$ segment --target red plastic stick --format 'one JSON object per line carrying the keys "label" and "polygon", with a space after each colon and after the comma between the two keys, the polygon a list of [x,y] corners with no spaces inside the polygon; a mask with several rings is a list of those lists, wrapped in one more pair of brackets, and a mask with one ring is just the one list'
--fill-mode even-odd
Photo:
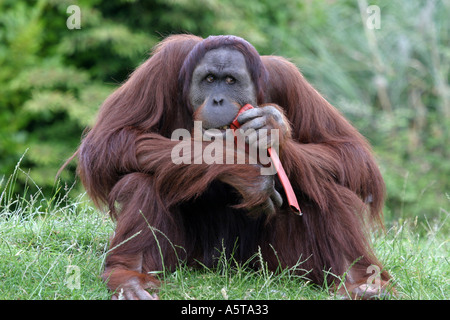
{"label": "red plastic stick", "polygon": [[[300,208],[295,194],[293,190],[292,186],[282,165],[278,155],[274,148],[268,148],[268,153],[276,170],[281,183],[285,191],[288,202],[291,209],[295,214],[302,215],[301,209]],[[242,107],[236,117],[230,125],[230,129],[239,129],[240,125],[237,119],[240,114],[248,110],[253,108],[253,105],[247,104]]]}

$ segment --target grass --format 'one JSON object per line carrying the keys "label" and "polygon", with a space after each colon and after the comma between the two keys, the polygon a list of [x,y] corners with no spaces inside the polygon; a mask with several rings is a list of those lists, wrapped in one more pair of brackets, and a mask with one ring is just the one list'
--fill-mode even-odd
{"label": "grass", "polygon": [[[63,206],[53,211],[42,210],[47,204],[32,201],[26,208],[17,208],[15,212],[4,211],[0,213],[0,284],[0,299],[104,299],[108,298],[108,294],[103,284],[99,278],[105,253],[107,249],[109,235],[112,231],[112,224],[101,214],[92,208],[77,202]],[[70,277],[70,266],[76,266],[80,268],[81,289],[71,289],[68,283]]]}
{"label": "grass", "polygon": [[[13,198],[4,187],[0,195],[0,299],[109,299],[110,295],[100,277],[108,246],[108,240],[115,227],[106,215],[99,212],[82,196],[70,201],[66,196],[46,198],[40,193]],[[399,299],[450,299],[450,269],[448,257],[448,212],[442,210],[440,220],[422,224],[413,219],[394,223],[386,233],[373,236],[375,248],[380,259],[393,276]],[[164,282],[159,294],[162,299],[335,299],[326,289],[312,284],[286,270],[276,275],[265,268],[256,271],[237,264],[232,260],[221,258],[216,268],[199,270],[180,265],[175,272],[157,274]],[[63,189],[55,194],[66,194]]]}

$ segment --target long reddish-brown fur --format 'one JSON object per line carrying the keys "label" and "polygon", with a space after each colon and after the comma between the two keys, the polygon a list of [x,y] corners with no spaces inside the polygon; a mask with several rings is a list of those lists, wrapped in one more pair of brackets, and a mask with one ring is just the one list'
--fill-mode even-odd
{"label": "long reddish-brown fur", "polygon": [[[304,214],[298,217],[284,206],[269,218],[263,215],[256,217],[247,215],[246,209],[267,201],[268,195],[257,191],[263,181],[258,166],[246,164],[221,165],[217,164],[174,164],[171,159],[172,148],[180,142],[169,140],[173,130],[180,128],[191,130],[193,126],[192,112],[181,96],[182,86],[178,81],[180,70],[188,54],[201,38],[189,35],[169,36],[155,48],[151,57],[132,73],[128,80],[109,97],[102,106],[96,123],[84,138],[77,153],[79,161],[79,174],[88,193],[98,206],[107,205],[117,225],[106,264],[104,276],[112,292],[131,279],[135,279],[144,286],[158,282],[146,273],[150,271],[174,268],[181,259],[193,265],[198,261],[207,266],[213,265],[218,254],[216,248],[224,248],[229,255],[233,250],[236,260],[245,261],[261,248],[262,256],[272,271],[280,267],[291,267],[302,261],[298,272],[308,272],[306,277],[319,284],[336,280],[333,276],[324,274],[324,270],[339,276],[351,269],[346,280],[348,290],[368,279],[367,267],[373,264],[382,268],[371,249],[367,227],[374,222],[382,226],[382,209],[384,194],[384,183],[367,142],[303,77],[297,68],[284,58],[273,56],[261,57],[268,74],[264,102],[280,105],[292,127],[291,138],[286,138],[281,147],[280,158],[292,184]],[[380,275],[384,282],[389,280],[389,275],[384,270]]]}

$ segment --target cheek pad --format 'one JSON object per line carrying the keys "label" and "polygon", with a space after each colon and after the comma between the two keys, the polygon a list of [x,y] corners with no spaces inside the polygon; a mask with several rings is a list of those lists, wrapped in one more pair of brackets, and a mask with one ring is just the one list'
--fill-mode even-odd
{"label": "cheek pad", "polygon": [[255,89],[254,85],[251,83],[245,85],[241,85],[236,91],[235,96],[236,94],[236,102],[237,102],[242,106],[246,104],[257,105],[257,101]]}
{"label": "cheek pad", "polygon": [[204,91],[206,91],[196,84],[193,83],[190,89],[189,96],[190,103],[194,111],[196,111],[203,103],[205,99]]}

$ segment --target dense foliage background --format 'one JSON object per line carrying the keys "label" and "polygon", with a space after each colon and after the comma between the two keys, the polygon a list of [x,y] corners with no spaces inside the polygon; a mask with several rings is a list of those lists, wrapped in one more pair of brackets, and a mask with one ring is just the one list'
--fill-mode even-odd
{"label": "dense foliage background", "polygon": [[[175,33],[191,33],[205,37],[211,34],[236,34],[249,40],[261,54],[284,55],[297,64],[309,81],[352,121],[373,145],[388,188],[388,199],[385,212],[388,221],[417,217],[422,221],[448,215],[450,199],[450,149],[449,145],[450,109],[450,1],[443,1],[334,1],[267,0],[253,1],[229,0],[156,0],[148,1],[126,0],[44,0],[32,1],[0,0],[0,189],[8,188],[8,194],[24,194],[23,189],[40,187],[43,193],[51,193],[58,168],[77,148],[84,129],[93,123],[100,104],[127,76],[138,65],[147,58],[152,47],[165,36]],[[66,25],[68,6],[73,4],[81,7],[81,29],[69,30]],[[380,29],[370,29],[366,27],[368,5],[379,5],[381,21]],[[70,185],[75,179],[75,162],[63,172],[62,179]],[[9,179],[21,157],[20,170],[14,179]]]}

